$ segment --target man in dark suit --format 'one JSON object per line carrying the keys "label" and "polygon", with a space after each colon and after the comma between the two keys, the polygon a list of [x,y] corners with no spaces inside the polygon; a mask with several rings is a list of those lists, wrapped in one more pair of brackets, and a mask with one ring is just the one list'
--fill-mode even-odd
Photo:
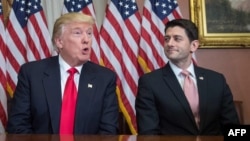
{"label": "man in dark suit", "polygon": [[[233,96],[227,83],[224,76],[220,73],[197,66],[192,60],[192,54],[196,51],[199,46],[198,35],[198,30],[194,23],[189,20],[183,19],[177,19],[167,23],[165,28],[164,51],[169,61],[165,66],[142,76],[139,80],[138,92],[135,105],[138,127],[138,134],[154,134],[177,135],[222,135],[224,126],[228,124],[239,124],[237,113],[233,101]],[[189,72],[189,76],[194,83],[197,91],[198,87],[197,102],[197,112],[193,112],[192,102],[189,102],[185,95],[183,90],[185,77],[181,74],[185,70]]]}
{"label": "man in dark suit", "polygon": [[[57,49],[59,55],[57,56],[25,64],[21,67],[18,77],[18,82],[12,102],[11,110],[7,127],[7,133],[40,134],[118,134],[118,113],[119,113],[117,97],[115,92],[116,86],[116,75],[113,71],[89,61],[91,50],[94,19],[90,16],[80,13],[67,13],[55,21],[52,40]],[[73,122],[73,132],[69,133],[62,133],[60,128],[61,124],[61,117],[68,116],[62,114],[62,106],[64,98],[64,91],[68,75],[67,70],[70,68],[74,68],[77,72],[74,76],[75,87],[78,92],[76,92],[76,97],[75,111]]]}

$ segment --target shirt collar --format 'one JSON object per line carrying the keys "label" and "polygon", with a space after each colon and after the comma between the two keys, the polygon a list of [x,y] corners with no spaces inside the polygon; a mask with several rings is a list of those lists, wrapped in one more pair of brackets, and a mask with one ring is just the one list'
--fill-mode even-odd
{"label": "shirt collar", "polygon": [[[178,76],[182,71],[182,69],[177,66],[170,61],[169,62],[170,66],[172,69],[175,75]],[[187,69],[187,70],[190,74],[191,76],[195,78],[194,67],[194,65],[192,61],[191,63]]]}
{"label": "shirt collar", "polygon": [[[60,54],[59,55],[59,62],[60,68],[63,72],[67,72],[71,67],[72,66],[68,65],[66,61],[62,58]],[[82,70],[83,65],[78,66],[75,67],[80,75],[81,72],[81,68]]]}

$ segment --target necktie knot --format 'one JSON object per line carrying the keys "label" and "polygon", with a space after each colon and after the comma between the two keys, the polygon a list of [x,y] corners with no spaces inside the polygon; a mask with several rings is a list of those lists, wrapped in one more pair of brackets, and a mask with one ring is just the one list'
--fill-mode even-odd
{"label": "necktie knot", "polygon": [[184,70],[180,73],[185,77],[188,77],[190,74],[190,72],[186,70]]}
{"label": "necktie knot", "polygon": [[67,72],[71,75],[69,76],[73,76],[76,72],[78,72],[76,68],[72,67],[74,68],[70,68]]}

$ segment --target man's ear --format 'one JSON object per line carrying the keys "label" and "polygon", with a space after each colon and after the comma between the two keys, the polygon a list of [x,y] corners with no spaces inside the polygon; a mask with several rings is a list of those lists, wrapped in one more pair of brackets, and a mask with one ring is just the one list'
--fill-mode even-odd
{"label": "man's ear", "polygon": [[63,48],[63,42],[61,38],[55,38],[54,40],[55,44],[59,50]]}
{"label": "man's ear", "polygon": [[195,52],[199,47],[199,41],[197,40],[195,40],[191,42],[191,52]]}

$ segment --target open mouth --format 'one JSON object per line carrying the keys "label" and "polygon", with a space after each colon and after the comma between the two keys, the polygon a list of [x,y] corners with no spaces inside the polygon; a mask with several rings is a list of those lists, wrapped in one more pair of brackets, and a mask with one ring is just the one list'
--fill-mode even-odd
{"label": "open mouth", "polygon": [[87,46],[86,48],[82,49],[82,53],[84,54],[88,54],[90,50]]}

